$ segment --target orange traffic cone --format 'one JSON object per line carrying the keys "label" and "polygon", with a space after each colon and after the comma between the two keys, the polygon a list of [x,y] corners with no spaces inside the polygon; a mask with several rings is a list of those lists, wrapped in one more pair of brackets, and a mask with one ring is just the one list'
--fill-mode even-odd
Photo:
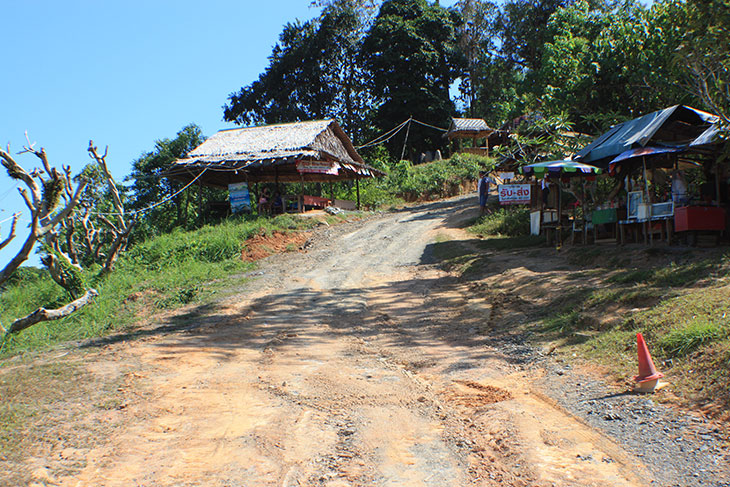
{"label": "orange traffic cone", "polygon": [[660,378],[665,377],[662,373],[657,371],[653,362],[645,341],[641,333],[637,333],[637,342],[639,369],[639,375],[633,378],[637,383],[635,390],[642,392],[652,392],[656,390]]}

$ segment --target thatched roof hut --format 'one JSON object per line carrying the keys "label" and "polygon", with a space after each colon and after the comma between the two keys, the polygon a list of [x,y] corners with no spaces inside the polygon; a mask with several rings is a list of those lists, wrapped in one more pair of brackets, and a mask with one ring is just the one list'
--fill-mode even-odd
{"label": "thatched roof hut", "polygon": [[[489,127],[485,120],[480,118],[452,118],[449,129],[444,135],[449,141],[458,140],[458,152],[462,151],[479,155],[489,156],[489,149],[502,144],[507,140],[509,133],[508,131],[494,129]],[[462,139],[472,139],[472,147],[466,148],[462,148]],[[479,139],[484,139],[484,145],[480,147],[478,143]]]}
{"label": "thatched roof hut", "polygon": [[366,164],[357,152],[349,138],[335,120],[322,120],[225,130],[219,131],[190,153],[186,158],[175,161],[165,174],[169,177],[188,182],[199,176],[200,183],[213,187],[227,188],[229,184],[244,182],[328,182],[382,176],[383,172]]}
{"label": "thatched roof hut", "polygon": [[487,125],[486,121],[480,118],[452,118],[452,120],[448,130],[445,135],[449,140],[461,138],[473,139],[486,138],[495,131]]}

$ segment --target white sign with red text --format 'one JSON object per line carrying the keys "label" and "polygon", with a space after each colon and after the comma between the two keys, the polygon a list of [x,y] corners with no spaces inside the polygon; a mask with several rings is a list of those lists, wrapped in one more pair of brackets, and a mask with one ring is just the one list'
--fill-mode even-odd
{"label": "white sign with red text", "polygon": [[530,204],[531,188],[531,184],[505,184],[498,186],[499,201],[501,205],[526,204]]}
{"label": "white sign with red text", "polygon": [[319,174],[338,175],[340,166],[337,162],[319,161],[305,161],[299,160],[296,165],[298,173],[312,173]]}

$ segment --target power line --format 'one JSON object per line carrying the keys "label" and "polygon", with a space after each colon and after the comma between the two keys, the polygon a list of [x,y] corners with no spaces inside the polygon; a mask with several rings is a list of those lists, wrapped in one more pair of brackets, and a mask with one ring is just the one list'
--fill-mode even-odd
{"label": "power line", "polygon": [[90,212],[91,214],[109,216],[117,216],[134,215],[144,213],[170,200],[185,190],[198,180],[208,169],[212,163],[209,163],[198,175],[185,186],[181,189],[173,194],[154,204],[142,209],[138,210],[131,210],[128,212],[123,213],[115,212]]}
{"label": "power line", "polygon": [[[0,220],[0,224],[4,223],[13,219],[17,217],[22,213],[19,212],[14,214],[12,214],[14,215],[3,220]],[[18,218],[19,221],[22,219]]]}
{"label": "power line", "polygon": [[[400,124],[399,125],[369,142],[360,146],[356,146],[357,149],[365,148],[387,142],[389,140],[395,136],[405,125],[409,123],[411,119],[409,119]],[[388,137],[384,139],[384,137]]]}
{"label": "power line", "polygon": [[447,129],[442,128],[432,125],[419,121],[415,119],[412,119],[412,121],[424,126],[438,130],[445,132],[449,131]]}
{"label": "power line", "polygon": [[356,149],[361,149],[384,143],[388,141],[398,134],[407,124],[410,129],[410,122],[414,122],[426,127],[435,129],[441,131],[446,132],[449,130],[425,123],[411,117],[392,129],[384,133],[372,140],[362,145],[356,147]]}

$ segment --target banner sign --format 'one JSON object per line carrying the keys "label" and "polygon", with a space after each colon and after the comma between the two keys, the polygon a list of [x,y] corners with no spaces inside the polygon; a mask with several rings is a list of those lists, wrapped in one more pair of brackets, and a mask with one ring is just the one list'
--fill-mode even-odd
{"label": "banner sign", "polygon": [[229,196],[232,214],[240,213],[251,210],[251,201],[247,183],[241,183],[229,184]]}
{"label": "banner sign", "polygon": [[501,205],[524,204],[530,204],[531,188],[531,184],[509,184],[507,185],[499,185],[498,188],[499,200]]}
{"label": "banner sign", "polygon": [[321,174],[338,175],[340,166],[337,162],[317,161],[297,161],[296,167],[299,173],[312,173]]}

